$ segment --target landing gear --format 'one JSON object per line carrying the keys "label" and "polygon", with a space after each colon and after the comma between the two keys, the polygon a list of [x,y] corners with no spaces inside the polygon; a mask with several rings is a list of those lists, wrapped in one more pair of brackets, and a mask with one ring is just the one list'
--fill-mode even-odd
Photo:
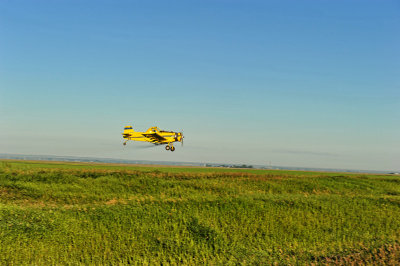
{"label": "landing gear", "polygon": [[175,149],[176,148],[172,145],[169,144],[166,146],[165,147],[166,150],[170,150],[172,153]]}
{"label": "landing gear", "polygon": [[124,142],[123,145],[125,146],[127,143],[128,142]]}

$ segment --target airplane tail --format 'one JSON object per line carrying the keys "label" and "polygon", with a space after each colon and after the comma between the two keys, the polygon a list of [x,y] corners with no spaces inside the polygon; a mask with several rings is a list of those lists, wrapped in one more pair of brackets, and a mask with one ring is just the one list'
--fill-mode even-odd
{"label": "airplane tail", "polygon": [[127,138],[129,135],[130,134],[134,132],[133,128],[131,127],[133,126],[125,126],[124,129],[123,133],[122,133],[124,138]]}

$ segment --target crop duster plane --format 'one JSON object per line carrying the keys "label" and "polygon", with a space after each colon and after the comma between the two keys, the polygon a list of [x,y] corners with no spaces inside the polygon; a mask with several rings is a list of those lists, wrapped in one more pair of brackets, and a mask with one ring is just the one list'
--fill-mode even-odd
{"label": "crop duster plane", "polygon": [[145,132],[137,132],[133,130],[132,126],[125,126],[122,134],[124,139],[127,140],[123,144],[125,146],[128,140],[139,141],[149,142],[155,144],[155,145],[166,144],[165,149],[167,150],[174,151],[175,147],[173,146],[173,142],[181,142],[183,147],[183,132],[166,131],[158,129],[158,127],[151,127]]}

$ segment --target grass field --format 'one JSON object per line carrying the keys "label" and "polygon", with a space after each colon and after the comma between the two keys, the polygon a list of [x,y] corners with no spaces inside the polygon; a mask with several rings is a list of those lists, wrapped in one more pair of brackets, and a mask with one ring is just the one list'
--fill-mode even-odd
{"label": "grass field", "polygon": [[379,175],[290,171],[137,166],[13,161],[0,161],[0,265],[41,264],[205,264],[327,264],[371,263],[400,264],[400,177],[386,175]]}

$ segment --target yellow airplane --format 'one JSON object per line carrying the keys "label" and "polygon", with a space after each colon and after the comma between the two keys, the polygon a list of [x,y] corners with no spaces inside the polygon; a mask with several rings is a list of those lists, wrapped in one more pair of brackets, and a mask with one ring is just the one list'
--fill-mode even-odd
{"label": "yellow airplane", "polygon": [[125,146],[128,140],[139,141],[149,142],[158,145],[163,144],[167,144],[165,148],[167,150],[174,151],[175,147],[173,146],[173,142],[180,141],[183,147],[183,139],[184,137],[182,132],[165,131],[161,130],[156,127],[151,127],[145,132],[137,132],[133,130],[132,126],[125,126],[122,134],[124,139],[127,140],[123,144]]}

